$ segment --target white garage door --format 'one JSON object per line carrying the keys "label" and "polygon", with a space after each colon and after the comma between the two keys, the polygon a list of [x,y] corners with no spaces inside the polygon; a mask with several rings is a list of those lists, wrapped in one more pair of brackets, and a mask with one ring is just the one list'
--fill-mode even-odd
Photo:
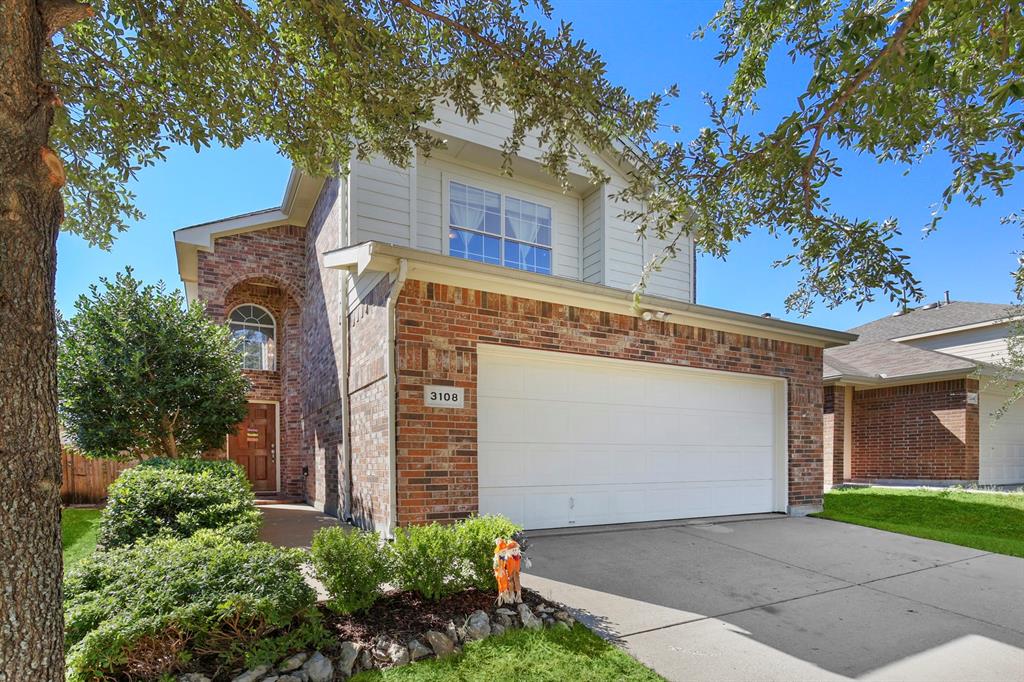
{"label": "white garage door", "polygon": [[528,528],[536,529],[786,510],[785,383],[781,380],[548,352],[480,346],[478,384],[479,501],[481,513],[500,513]]}
{"label": "white garage door", "polygon": [[1006,400],[1006,395],[989,390],[981,392],[980,413],[979,484],[1013,484],[1024,483],[1024,400],[1018,400],[997,420],[993,421],[994,415]]}

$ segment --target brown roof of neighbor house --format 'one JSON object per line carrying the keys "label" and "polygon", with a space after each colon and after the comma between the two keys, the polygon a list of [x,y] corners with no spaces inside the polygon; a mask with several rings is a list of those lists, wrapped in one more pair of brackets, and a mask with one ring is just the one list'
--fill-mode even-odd
{"label": "brown roof of neighbor house", "polygon": [[937,374],[966,374],[976,369],[976,364],[970,360],[939,352],[917,348],[912,346],[887,340],[869,342],[861,342],[825,350],[823,378],[827,381],[831,379],[845,378],[853,380],[860,379],[871,381],[888,381]]}
{"label": "brown roof of neighbor house", "polygon": [[858,335],[860,342],[885,340],[933,332],[1008,318],[1013,314],[1010,305],[961,301],[952,301],[927,309],[923,306],[897,316],[888,316],[848,330]]}

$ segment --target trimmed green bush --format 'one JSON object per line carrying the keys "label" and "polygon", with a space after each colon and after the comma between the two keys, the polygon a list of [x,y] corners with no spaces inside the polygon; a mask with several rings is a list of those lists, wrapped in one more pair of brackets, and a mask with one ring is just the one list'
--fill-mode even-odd
{"label": "trimmed green bush", "polygon": [[102,514],[99,536],[100,545],[108,549],[129,545],[140,539],[162,535],[185,538],[202,529],[214,529],[237,540],[252,541],[257,539],[262,517],[255,505],[253,492],[242,468],[233,462],[190,459],[170,459],[159,458],[145,461],[121,474],[110,487],[107,505]]}
{"label": "trimmed green bush", "polygon": [[201,531],[186,539],[164,537],[118,549],[98,552],[71,571],[64,581],[64,601],[68,680],[76,682],[98,679],[154,679],[180,670],[196,657],[214,656],[231,665],[238,664],[261,639],[289,632],[304,632],[303,638],[312,638],[323,631],[314,617],[315,593],[306,583],[299,569],[305,560],[303,551],[277,548],[265,543],[242,543],[212,531]]}
{"label": "trimmed green bush", "polygon": [[324,584],[330,595],[329,608],[339,613],[350,613],[365,609],[373,605],[381,595],[381,585],[391,579],[393,562],[390,547],[382,543],[378,533],[332,527],[319,530],[314,536],[311,549],[312,560],[318,579]]}
{"label": "trimmed green bush", "polygon": [[497,585],[493,571],[493,555],[495,547],[495,539],[500,537],[509,538],[521,532],[522,528],[502,516],[489,515],[472,517],[454,525],[459,556],[465,563],[465,584],[481,590],[496,591]]}
{"label": "trimmed green bush", "polygon": [[395,556],[396,578],[401,589],[414,591],[429,600],[435,600],[463,589],[463,570],[455,528],[433,523],[429,525],[415,526],[397,530],[393,546]]}

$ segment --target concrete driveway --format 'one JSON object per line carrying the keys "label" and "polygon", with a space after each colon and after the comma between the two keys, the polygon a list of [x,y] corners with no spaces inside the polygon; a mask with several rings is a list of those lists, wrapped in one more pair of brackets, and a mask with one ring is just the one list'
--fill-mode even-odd
{"label": "concrete driveway", "polygon": [[532,533],[528,553],[533,563],[523,584],[573,608],[578,618],[627,648],[634,656],[670,680],[897,680],[990,680],[1002,682],[1024,679],[1024,560],[942,543],[818,519],[774,516],[695,523],[654,524]]}

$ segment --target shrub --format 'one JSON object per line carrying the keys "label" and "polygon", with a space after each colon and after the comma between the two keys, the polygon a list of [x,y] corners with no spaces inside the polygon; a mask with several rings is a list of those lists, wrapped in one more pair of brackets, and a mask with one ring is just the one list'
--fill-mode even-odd
{"label": "shrub", "polygon": [[254,504],[254,496],[243,470],[234,462],[187,459],[152,459],[123,472],[110,487],[108,501],[101,518],[99,541],[104,548],[125,546],[139,539],[163,535],[186,538],[201,529],[215,529],[237,540],[256,540],[261,522],[261,514]]}
{"label": "shrub", "polygon": [[392,564],[390,547],[382,544],[378,533],[332,527],[319,530],[312,540],[312,560],[317,576],[327,589],[331,599],[327,606],[340,613],[349,613],[365,609],[375,603],[381,594],[381,585],[391,579]]}
{"label": "shrub", "polygon": [[504,517],[495,515],[472,517],[455,525],[459,556],[465,563],[465,583],[480,590],[493,591],[498,588],[493,571],[493,556],[495,545],[495,539],[500,537],[509,538],[522,532],[522,528]]}
{"label": "shrub", "polygon": [[235,665],[247,657],[247,650],[260,647],[259,639],[293,631],[306,633],[304,638],[315,638],[318,631],[312,616],[316,593],[305,583],[300,568],[306,558],[302,551],[276,548],[266,543],[243,543],[213,532],[201,531],[186,539],[159,537],[152,542],[98,552],[71,571],[64,582],[64,600],[68,677],[73,682],[108,678],[153,679],[179,671],[192,657],[217,655],[225,664]]}
{"label": "shrub", "polygon": [[397,531],[393,547],[395,554],[396,577],[400,588],[416,592],[426,599],[435,600],[458,591],[463,587],[463,569],[460,564],[458,551],[459,547],[454,526],[444,526],[434,523],[429,525],[408,527]]}

